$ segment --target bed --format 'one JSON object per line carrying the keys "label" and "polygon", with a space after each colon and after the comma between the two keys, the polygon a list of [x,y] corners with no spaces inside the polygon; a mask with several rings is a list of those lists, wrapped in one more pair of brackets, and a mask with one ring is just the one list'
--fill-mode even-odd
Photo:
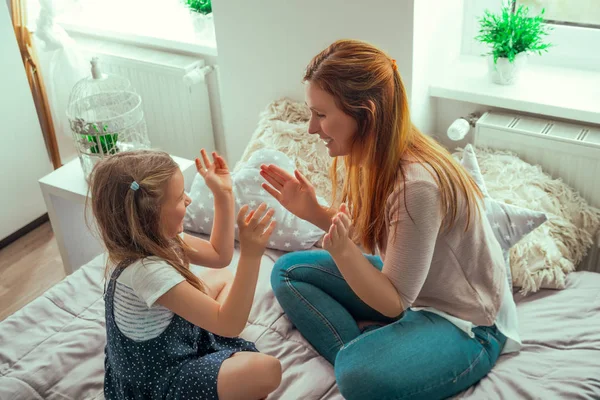
{"label": "bed", "polygon": [[[39,399],[103,399],[102,390],[105,336],[102,275],[105,255],[100,255],[19,311],[0,323],[0,399],[22,400]],[[524,347],[518,355],[503,356],[488,376],[456,398],[463,399],[600,399],[600,274],[583,271],[569,274],[565,289],[559,291],[547,289],[526,296],[516,295]],[[272,265],[283,252],[268,250],[263,257],[254,305],[247,325],[241,336],[255,342],[259,350],[281,359],[284,372],[282,384],[268,399],[316,399],[331,400],[342,399],[335,385],[332,367],[319,356],[287,319],[270,289],[269,277]],[[233,267],[239,254],[236,249]]]}

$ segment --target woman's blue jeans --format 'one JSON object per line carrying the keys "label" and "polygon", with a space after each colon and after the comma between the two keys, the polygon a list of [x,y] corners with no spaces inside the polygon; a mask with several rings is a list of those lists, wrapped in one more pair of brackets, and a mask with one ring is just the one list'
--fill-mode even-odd
{"label": "woman's blue jeans", "polygon": [[[494,327],[474,327],[475,338],[470,337],[444,318],[430,312],[406,310],[398,319],[387,318],[370,307],[357,297],[346,282],[328,252],[320,250],[289,253],[277,260],[272,273],[271,282],[275,295],[290,320],[321,355],[334,365],[336,379],[341,393],[347,399],[443,399],[463,391],[487,375],[495,364],[506,340],[505,336]],[[385,326],[376,328],[372,326],[361,332],[356,322],[362,320],[378,322]],[[375,268],[382,269],[382,262],[379,257],[366,256]]]}

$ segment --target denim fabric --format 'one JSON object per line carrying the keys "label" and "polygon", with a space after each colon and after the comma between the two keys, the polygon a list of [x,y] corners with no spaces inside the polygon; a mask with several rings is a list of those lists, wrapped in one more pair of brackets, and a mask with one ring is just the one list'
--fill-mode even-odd
{"label": "denim fabric", "polygon": [[[347,399],[441,399],[457,394],[486,376],[496,362],[507,338],[494,327],[474,327],[475,338],[471,337],[444,318],[430,312],[406,310],[399,319],[391,319],[382,315],[364,303],[349,287],[327,251],[304,251],[284,255],[275,264],[271,278],[272,287],[279,302],[290,320],[321,355],[334,365],[337,383],[341,393]],[[356,320],[365,320],[380,323],[383,327],[369,326],[361,332],[357,325]],[[366,255],[367,259],[380,271],[383,263],[379,257]]]}

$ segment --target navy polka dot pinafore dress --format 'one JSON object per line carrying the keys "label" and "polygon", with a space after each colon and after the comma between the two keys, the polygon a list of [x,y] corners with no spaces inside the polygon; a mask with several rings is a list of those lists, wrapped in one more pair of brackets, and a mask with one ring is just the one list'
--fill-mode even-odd
{"label": "navy polka dot pinafore dress", "polygon": [[217,377],[221,364],[236,352],[245,351],[258,351],[253,343],[237,338],[227,338],[213,334],[196,326],[175,314],[166,330],[157,337],[146,341],[136,342],[122,334],[115,323],[113,311],[113,303],[116,281],[124,268],[119,265],[113,272],[105,293],[105,307],[107,338],[105,366],[104,392],[106,400],[121,399],[218,399],[217,390]]}

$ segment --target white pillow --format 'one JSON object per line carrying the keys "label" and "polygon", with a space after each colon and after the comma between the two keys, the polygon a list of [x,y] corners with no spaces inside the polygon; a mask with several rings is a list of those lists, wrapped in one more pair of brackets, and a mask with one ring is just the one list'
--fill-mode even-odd
{"label": "white pillow", "polygon": [[[515,245],[525,236],[548,220],[544,213],[500,202],[493,199],[488,192],[473,148],[470,144],[465,147],[461,164],[471,175],[483,194],[487,218],[502,249],[506,267],[508,282],[512,288],[513,283],[509,255],[509,250]],[[517,286],[521,286],[517,282]]]}
{"label": "white pillow", "polygon": [[[269,104],[261,114],[257,127],[234,171],[237,172],[242,165],[249,160],[253,153],[261,149],[268,148],[280,151],[288,156],[294,162],[295,166],[308,180],[314,187],[316,194],[330,201],[332,196],[332,186],[329,172],[333,159],[328,155],[328,151],[323,142],[318,135],[312,135],[307,133],[311,111],[306,104],[283,98]],[[338,162],[337,181],[337,200],[331,203],[338,207],[341,197],[344,175],[344,162]]]}
{"label": "white pillow", "polygon": [[[248,161],[238,166],[237,171],[232,174],[233,190],[235,198],[235,215],[244,204],[248,204],[251,209],[255,209],[263,202],[275,210],[274,218],[277,222],[277,226],[270,239],[268,247],[274,249],[289,251],[303,250],[311,248],[324,234],[322,230],[308,222],[299,218],[288,211],[261,187],[263,180],[259,174],[261,164],[275,164],[292,174],[295,168],[294,164],[286,155],[279,151],[271,149],[262,149],[253,153]],[[193,181],[189,195],[193,202],[187,208],[184,224],[186,230],[202,233],[211,234],[214,215],[214,197],[201,176],[197,174]],[[319,203],[325,205],[326,201],[318,196]],[[238,239],[237,225],[235,238]]]}

